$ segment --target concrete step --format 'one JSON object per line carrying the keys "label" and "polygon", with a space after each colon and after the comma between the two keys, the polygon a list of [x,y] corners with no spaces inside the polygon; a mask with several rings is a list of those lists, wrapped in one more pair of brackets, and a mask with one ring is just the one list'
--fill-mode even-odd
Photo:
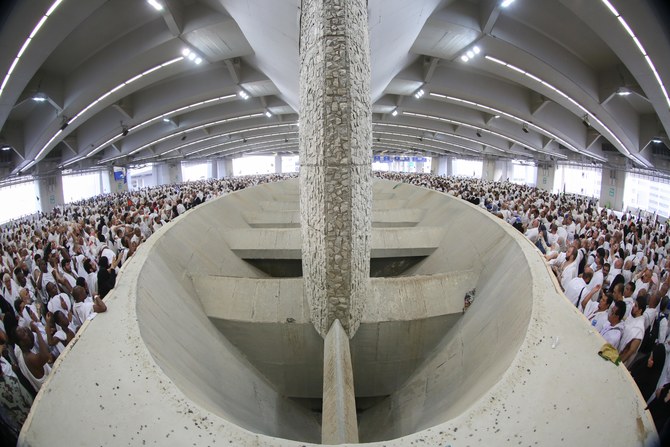
{"label": "concrete step", "polygon": [[[301,259],[302,236],[299,228],[254,228],[252,229],[229,229],[223,235],[231,250],[242,259]],[[443,239],[447,230],[445,227],[413,227],[409,228],[374,228],[372,232],[371,258],[422,256],[428,256],[435,251]]]}
{"label": "concrete step", "polygon": [[[309,319],[309,307],[303,293],[303,282],[301,278],[274,278],[256,279],[218,276],[195,276],[192,280],[204,312],[223,335],[285,396],[305,398],[320,398],[323,386],[323,341]],[[465,293],[475,287],[479,275],[474,271],[460,271],[434,275],[370,279],[370,298],[363,311],[362,323],[350,343],[357,397],[388,395],[409,377],[463,315],[463,304]]]}
{"label": "concrete step", "polygon": [[[418,208],[408,208],[406,209],[384,210],[377,210],[372,212],[372,228],[378,228],[409,227],[415,227],[422,219],[426,211]],[[300,216],[297,210],[291,211],[253,212],[247,212],[242,214],[245,221],[252,228],[300,228]]]}

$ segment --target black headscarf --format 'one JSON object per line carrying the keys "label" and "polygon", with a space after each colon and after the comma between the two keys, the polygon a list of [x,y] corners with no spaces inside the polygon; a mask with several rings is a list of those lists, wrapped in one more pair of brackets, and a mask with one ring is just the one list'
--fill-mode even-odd
{"label": "black headscarf", "polygon": [[[637,384],[646,402],[653,393],[655,392],[656,386],[664,367],[666,354],[664,344],[656,344],[649,355],[644,356],[634,363],[630,371],[631,375]],[[653,356],[653,363],[651,368],[647,365],[650,354]]]}

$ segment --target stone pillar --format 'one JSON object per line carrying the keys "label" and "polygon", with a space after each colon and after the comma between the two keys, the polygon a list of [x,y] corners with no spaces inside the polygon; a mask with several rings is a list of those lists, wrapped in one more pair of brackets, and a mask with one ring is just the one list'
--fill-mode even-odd
{"label": "stone pillar", "polygon": [[278,154],[274,157],[275,174],[281,174],[282,172],[282,156]]}
{"label": "stone pillar", "polygon": [[624,171],[620,171],[603,168],[602,170],[601,189],[599,205],[606,208],[619,211],[623,211],[623,199],[624,195],[626,174]]}
{"label": "stone pillar", "polygon": [[350,339],[354,335],[359,325],[369,280],[369,263],[371,232],[371,120],[369,42],[366,0],[307,0],[302,3],[301,32],[300,101],[300,197],[304,291],[310,305],[311,320],[320,334],[325,337],[334,321],[339,320]]}
{"label": "stone pillar", "polygon": [[64,197],[61,172],[54,173],[56,174],[38,178],[39,179],[35,182],[36,188],[36,194],[38,202],[38,209],[45,213],[52,211],[57,206],[64,204]]}
{"label": "stone pillar", "polygon": [[544,164],[540,163],[537,168],[537,172],[536,187],[547,191],[551,192],[553,191],[555,178],[556,166],[552,164]]}

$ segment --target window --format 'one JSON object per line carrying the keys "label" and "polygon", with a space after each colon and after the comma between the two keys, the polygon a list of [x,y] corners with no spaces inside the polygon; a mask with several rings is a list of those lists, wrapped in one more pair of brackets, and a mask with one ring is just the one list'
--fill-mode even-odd
{"label": "window", "polygon": [[239,176],[261,174],[275,173],[275,156],[247,156],[233,159],[233,176]]}
{"label": "window", "polygon": [[483,162],[482,160],[476,160],[454,159],[452,165],[452,171],[454,176],[470,177],[475,178],[482,178]]}
{"label": "window", "polygon": [[528,164],[524,164],[517,162],[512,162],[512,174],[509,180],[513,183],[531,186],[535,186],[538,172],[538,168],[536,166]]}
{"label": "window", "polygon": [[35,181],[31,181],[19,183],[7,186],[0,187],[0,202],[3,206],[0,207],[0,223],[4,223],[22,216],[33,214],[38,211],[38,207],[36,186]]}
{"label": "window", "polygon": [[569,165],[559,165],[556,170],[554,181],[554,191],[581,195],[593,198],[600,199],[600,195],[602,176],[602,172],[601,168],[585,166]]}
{"label": "window", "polygon": [[188,164],[184,163],[181,165],[182,175],[183,182],[190,181],[204,180],[208,178],[208,163],[206,162],[204,163],[192,164]]}
{"label": "window", "polygon": [[[63,198],[65,203],[70,203],[98,195],[102,194],[102,183],[101,178],[102,172],[97,171],[95,172],[90,172],[77,174],[63,175],[62,178]],[[106,171],[104,175],[108,175]]]}
{"label": "window", "polygon": [[670,180],[664,178],[654,177],[636,173],[628,172],[626,176],[624,191],[624,209],[642,210],[657,214],[666,218],[670,216]]}

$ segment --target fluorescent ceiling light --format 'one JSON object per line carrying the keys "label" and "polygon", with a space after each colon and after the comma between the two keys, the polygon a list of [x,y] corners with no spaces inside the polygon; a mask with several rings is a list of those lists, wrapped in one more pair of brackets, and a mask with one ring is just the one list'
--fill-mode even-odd
{"label": "fluorescent ceiling light", "polygon": [[621,140],[599,119],[592,113],[574,99],[569,96],[565,93],[547,82],[519,68],[499,59],[486,55],[485,54],[485,59],[489,60],[496,63],[504,66],[510,69],[520,73],[540,83],[544,86],[550,89],[570,102],[586,114],[592,122],[598,124],[605,131],[609,134],[610,138],[616,142],[624,152],[626,156],[630,156],[631,153]]}
{"label": "fluorescent ceiling light", "polygon": [[25,52],[31,42],[46,21],[61,3],[64,0],[56,0],[38,22],[28,37],[24,42],[14,59],[0,86],[0,96],[1,96],[12,74],[24,52]]}
{"label": "fluorescent ceiling light", "polygon": [[633,31],[624,19],[608,0],[601,0],[610,11],[617,19],[621,25],[633,41],[647,62],[659,86],[668,106],[670,107],[670,97],[665,86],[647,52]]}
{"label": "fluorescent ceiling light", "polygon": [[163,10],[163,6],[156,0],[147,0],[147,3],[151,5],[152,7],[158,11],[162,11]]}
{"label": "fluorescent ceiling light", "polygon": [[[58,132],[54,135],[51,138],[41,149],[35,159],[36,162],[42,154],[43,154],[62,132],[67,126],[71,124],[94,106],[113,93],[128,85],[136,80],[157,70],[168,66],[184,59],[180,56],[178,57],[151,68],[141,73],[118,85],[111,90],[105,93],[87,106],[71,119],[63,124]],[[99,146],[85,157],[89,157],[99,150],[103,148],[103,146]],[[113,137],[110,141],[111,141],[118,137]]]}
{"label": "fluorescent ceiling light", "polygon": [[421,118],[425,118],[445,122],[459,126],[467,127],[476,130],[485,132],[518,145],[518,146],[526,148],[535,152],[551,155],[561,158],[567,158],[561,154],[552,153],[539,148],[534,148],[525,143],[503,134],[467,123],[449,119],[438,116],[418,113],[410,112],[404,112],[405,115],[413,116]]}
{"label": "fluorescent ceiling light", "polygon": [[[459,98],[431,92],[430,96],[446,99],[454,102],[463,103],[478,108],[482,109],[490,113],[494,114],[494,118],[500,118],[501,116],[505,116],[522,124],[533,128],[539,132],[560,143],[564,146],[576,153],[581,153],[593,157],[594,155],[585,151],[581,151],[571,144],[549,131],[543,128],[521,118],[498,109],[485,105]],[[597,160],[603,158],[595,156]]]}
{"label": "fluorescent ceiling light", "polygon": [[82,110],[69,121],[70,124],[79,118],[85,113],[108,96],[127,86],[133,82],[157,70],[168,66],[176,62],[183,60],[181,56],[165,62],[149,69],[123,82],[107,92],[102,95]]}
{"label": "fluorescent ceiling light", "polygon": [[512,4],[516,0],[503,0],[500,5],[502,8],[506,8]]}

